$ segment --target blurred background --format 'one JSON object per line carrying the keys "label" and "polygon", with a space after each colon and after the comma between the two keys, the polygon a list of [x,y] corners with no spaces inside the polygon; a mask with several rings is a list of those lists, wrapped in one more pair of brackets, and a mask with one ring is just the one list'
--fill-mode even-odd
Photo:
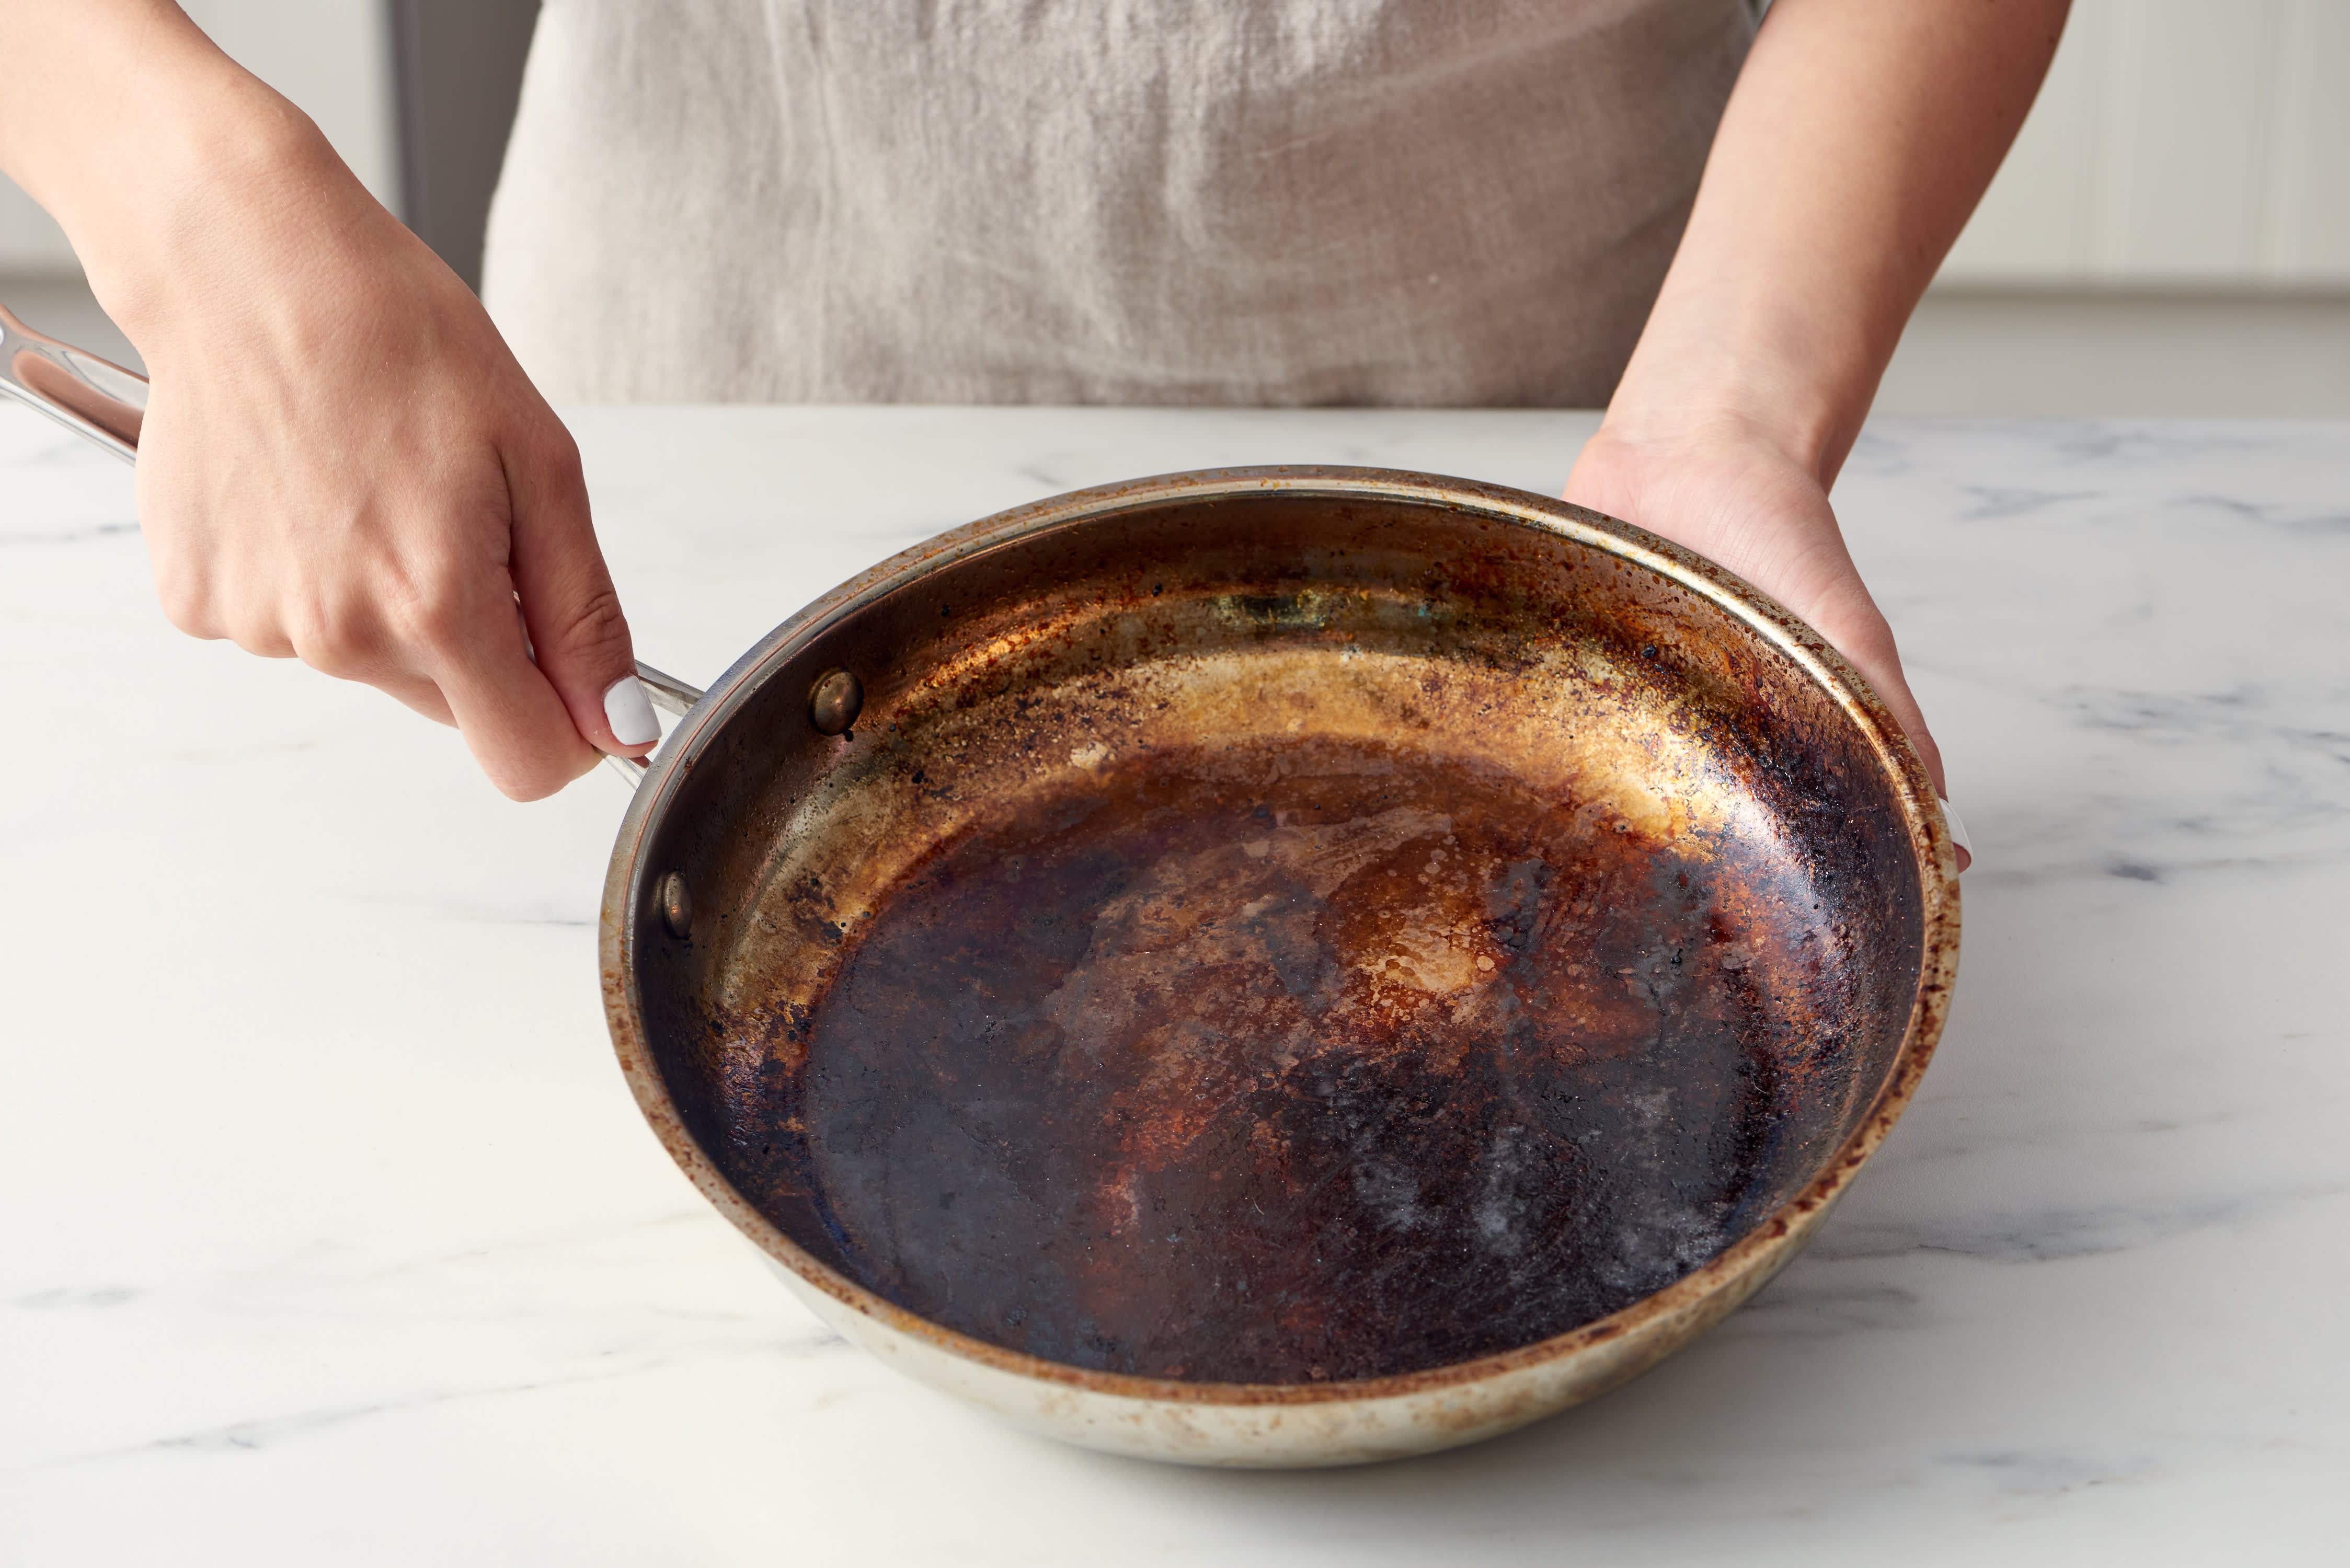
{"label": "blurred background", "polygon": [[[2350,93],[2328,85],[2350,62],[2350,5],[2339,0],[2078,0],[2046,88],[2007,163],[1908,332],[1877,405],[1889,413],[2350,417]],[[182,0],[221,47],[311,114],[365,183],[466,278],[478,280],[483,225],[516,97],[538,0]],[[0,180],[0,299],[34,325],[135,363],[130,348],[91,301],[65,236],[21,192]]]}

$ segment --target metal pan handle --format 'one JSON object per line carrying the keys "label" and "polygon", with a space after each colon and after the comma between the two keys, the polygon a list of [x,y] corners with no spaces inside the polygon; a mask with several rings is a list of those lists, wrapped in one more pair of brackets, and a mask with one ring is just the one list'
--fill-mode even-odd
{"label": "metal pan handle", "polygon": [[[134,463],[151,384],[139,374],[29,328],[4,306],[0,306],[0,390],[24,402],[91,442],[128,462]],[[653,705],[678,717],[688,713],[702,694],[698,689],[639,661],[634,670]],[[606,758],[633,784],[649,766],[642,759]]]}
{"label": "metal pan handle", "polygon": [[0,389],[128,462],[134,461],[149,389],[147,379],[131,371],[30,329],[11,313],[0,306]]}

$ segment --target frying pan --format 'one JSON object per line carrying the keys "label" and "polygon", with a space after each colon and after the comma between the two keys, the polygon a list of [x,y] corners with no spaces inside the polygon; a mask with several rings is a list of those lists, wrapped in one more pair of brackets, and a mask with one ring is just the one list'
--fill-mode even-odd
{"label": "frying pan", "polygon": [[[1458,480],[1349,468],[1257,468],[1188,473],[1085,491],[1004,513],[909,550],[815,601],[748,651],[706,692],[642,671],[681,722],[641,775],[612,856],[602,910],[601,979],[619,1063],[651,1127],[688,1176],[823,1318],[902,1369],[1035,1430],[1114,1451],[1193,1463],[1279,1467],[1378,1460],[1488,1438],[1592,1397],[1652,1366],[1747,1300],[1804,1243],[1908,1102],[1939,1033],[1958,957],[1959,904],[1952,846],[1929,780],[1887,711],[1818,636],[1748,585],[1638,528],[1547,498]],[[0,317],[0,385],[130,458],[145,383]]]}

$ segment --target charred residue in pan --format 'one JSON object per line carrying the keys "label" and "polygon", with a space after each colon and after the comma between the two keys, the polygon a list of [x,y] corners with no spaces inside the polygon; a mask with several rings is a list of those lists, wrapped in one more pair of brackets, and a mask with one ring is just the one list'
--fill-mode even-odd
{"label": "charred residue in pan", "polygon": [[[1904,847],[1888,803],[1849,786],[1838,715],[1636,570],[1515,537],[1412,576],[1367,555],[1254,578],[1194,553],[1189,579],[1050,561],[1057,596],[966,618],[916,602],[864,635],[910,675],[879,682],[860,743],[763,810],[769,827],[707,878],[738,913],[702,959],[694,1028],[673,1032],[680,1107],[734,1187],[814,1258],[915,1314],[986,1342],[1081,1368],[1211,1382],[1296,1384],[1402,1375],[1537,1343],[1627,1306],[1699,1267],[1790,1199],[1855,1123],[1902,1027],[1915,909],[1889,903],[1875,867]],[[1142,535],[1104,556],[1168,559]]]}
{"label": "charred residue in pan", "polygon": [[950,1328],[1058,1362],[1137,1375],[1268,1384],[1390,1376],[1519,1346],[1606,1315],[1704,1263],[1777,1191],[1774,1147],[1786,1143],[1785,989],[1717,858],[1679,856],[1593,800],[1535,798],[1508,777],[1370,743],[1311,742],[1166,756],[1035,795],[939,849],[895,888],[805,1023],[801,1070],[749,1096],[805,1136],[801,1181],[845,1267],[874,1291]]}

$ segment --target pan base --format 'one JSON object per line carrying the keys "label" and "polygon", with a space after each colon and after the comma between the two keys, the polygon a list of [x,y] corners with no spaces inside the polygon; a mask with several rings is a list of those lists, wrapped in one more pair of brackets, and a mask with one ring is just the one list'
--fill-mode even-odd
{"label": "pan base", "polygon": [[805,1129],[798,1179],[838,1256],[866,1286],[927,1319],[1004,1347],[1099,1371],[1204,1381],[1285,1384],[1399,1375],[1534,1344],[1632,1303],[1708,1261],[1776,1199],[1795,1088],[1781,1066],[1795,1019],[1770,955],[1790,948],[1746,928],[1756,903],[1701,845],[1652,839],[1593,797],[1539,797],[1497,768],[1358,741],[1299,739],[1169,755],[1040,788],[931,850],[882,898],[812,1014],[802,1064],[772,1116]]}

